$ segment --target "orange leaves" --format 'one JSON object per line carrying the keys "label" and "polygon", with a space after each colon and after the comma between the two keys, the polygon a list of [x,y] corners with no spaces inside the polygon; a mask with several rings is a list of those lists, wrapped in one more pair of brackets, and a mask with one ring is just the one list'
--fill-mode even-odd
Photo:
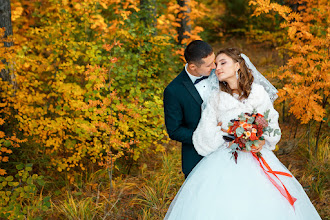
{"label": "orange leaves", "polygon": [[[26,140],[21,140],[17,138],[15,134],[11,137],[9,137],[2,131],[0,131],[0,166],[2,166],[2,163],[5,163],[9,161],[9,154],[12,154],[12,149],[9,148],[15,148],[19,147],[19,144],[17,143],[21,143]],[[5,169],[1,169],[4,167],[0,168],[0,175],[4,175],[7,174]],[[6,109],[0,109],[3,111],[0,111],[3,115],[8,115],[9,113],[10,112],[4,111]],[[5,124],[5,120],[1,118],[0,119],[0,125],[4,125]]]}
{"label": "orange leaves", "polygon": [[320,105],[320,100],[323,98],[316,94],[313,94],[313,90],[311,90],[307,87],[300,87],[300,90],[298,91],[294,88],[288,86],[282,89],[286,90],[292,104],[290,107],[289,112],[294,114],[303,124],[307,123],[311,120],[321,121],[323,118],[325,113],[325,109]]}
{"label": "orange leaves", "polygon": [[[103,46],[103,50],[104,49],[109,52],[111,51],[114,46],[122,47],[120,46],[123,44],[118,41],[114,40],[115,41],[111,44],[103,44],[102,48]],[[116,56],[115,58],[111,58],[117,60]],[[112,63],[114,63],[113,61]]]}
{"label": "orange leaves", "polygon": [[5,157],[0,156],[0,161],[3,162],[8,162],[9,157],[7,156],[3,156]]}
{"label": "orange leaves", "polygon": [[3,176],[8,173],[6,171],[6,170],[0,168],[0,175]]}
{"label": "orange leaves", "polygon": [[187,2],[189,7],[192,9],[190,14],[190,18],[193,20],[207,16],[208,13],[213,13],[213,8],[211,9],[209,8],[205,5],[204,4],[197,1],[191,1],[191,0]]}
{"label": "orange leaves", "polygon": [[287,21],[281,24],[281,28],[286,28],[289,40],[284,47],[291,56],[286,65],[279,69],[277,74],[279,79],[284,83],[283,88],[279,90],[280,101],[287,100],[290,104],[290,112],[304,124],[312,120],[318,121],[322,121],[327,114],[327,108],[324,107],[324,100],[329,94],[329,70],[330,68],[329,53],[330,42],[329,37],[329,29],[330,21],[323,18],[330,16],[330,8],[326,1],[321,1],[317,2],[312,0],[305,1],[304,5],[299,7],[298,12],[289,12],[283,13],[283,7],[277,5],[273,5],[269,1],[257,0],[250,3],[258,6],[257,13],[268,13],[271,8],[280,14]]}
{"label": "orange leaves", "polygon": [[19,2],[12,2],[11,5],[11,18],[13,22],[21,16],[23,12],[23,8],[21,3]]}
{"label": "orange leaves", "polygon": [[[9,89],[5,96],[6,102],[0,104],[0,108],[13,109],[16,114],[12,116],[17,122],[16,129],[28,137],[34,152],[41,152],[52,159],[50,165],[59,171],[68,171],[69,175],[99,164],[107,165],[110,154],[113,162],[124,156],[137,160],[142,152],[164,149],[160,142],[165,140],[162,112],[161,87],[177,64],[177,57],[173,58],[176,47],[173,38],[176,34],[175,25],[179,23],[175,11],[181,9],[173,2],[168,4],[172,13],[167,13],[168,9],[160,9],[166,11],[158,20],[163,22],[155,37],[153,28],[142,27],[139,18],[139,1],[131,0],[104,0],[100,2],[89,0],[56,1],[52,0],[41,3],[37,1],[18,0],[17,11],[20,5],[25,5],[24,10],[15,20],[14,27],[17,49],[10,51],[0,48],[0,56],[15,60],[13,68],[16,76],[17,90]],[[11,143],[8,151],[23,141],[0,132],[0,139],[7,140]],[[202,6],[194,1],[191,17],[204,15],[196,8]],[[203,28],[195,27],[190,34],[190,38],[196,38]],[[8,118],[2,118],[0,123],[6,123]],[[166,34],[157,34],[164,30]],[[6,155],[1,155],[3,160]]]}
{"label": "orange leaves", "polygon": [[0,120],[0,125],[3,125],[5,122],[1,117]]}
{"label": "orange leaves", "polygon": [[107,23],[106,25],[104,18],[101,15],[97,14],[96,15],[92,15],[91,18],[92,26],[91,24],[91,29],[95,29],[100,31],[104,31],[106,32],[108,31],[107,27]]}
{"label": "orange leaves", "polygon": [[290,14],[291,10],[289,7],[280,5],[281,4],[274,3],[270,3],[270,0],[251,0],[248,5],[252,5],[257,6],[257,7],[253,14],[254,16],[258,16],[262,13],[268,13],[272,11],[276,11],[283,17],[285,17],[289,12]]}
{"label": "orange leaves", "polygon": [[180,21],[188,17],[190,21],[188,24],[192,27],[191,29],[191,33],[185,33],[185,35],[189,37],[183,41],[182,44],[186,44],[193,40],[200,39],[199,33],[203,31],[203,28],[195,25],[195,21],[200,18],[204,17],[206,14],[210,12],[208,8],[205,5],[194,0],[190,0],[192,1],[187,1],[187,5],[182,7],[172,0],[167,3],[167,12],[159,17],[157,20],[157,27],[162,33],[172,35],[177,41],[177,33],[176,28],[180,27]]}

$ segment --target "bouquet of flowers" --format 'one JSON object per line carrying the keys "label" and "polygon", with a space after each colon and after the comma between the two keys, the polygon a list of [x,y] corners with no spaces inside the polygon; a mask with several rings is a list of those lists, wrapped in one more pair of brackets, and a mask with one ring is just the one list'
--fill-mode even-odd
{"label": "bouquet of flowers", "polygon": [[[255,110],[251,113],[243,113],[238,116],[238,119],[231,120],[228,125],[228,129],[227,131],[229,135],[223,137],[227,141],[233,141],[233,144],[229,147],[231,148],[231,152],[235,160],[235,163],[237,163],[238,151],[250,151],[258,145],[260,140],[264,140],[263,134],[267,132],[270,134],[274,131],[274,136],[281,134],[279,129],[273,129],[269,126],[270,118],[268,121],[269,110],[265,111],[264,115],[257,113]],[[261,156],[260,151],[256,156]]]}

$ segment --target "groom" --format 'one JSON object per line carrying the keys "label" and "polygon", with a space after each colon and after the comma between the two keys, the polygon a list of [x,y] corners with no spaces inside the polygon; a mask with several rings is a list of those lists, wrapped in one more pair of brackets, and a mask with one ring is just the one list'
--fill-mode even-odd
{"label": "groom", "polygon": [[198,124],[201,116],[201,104],[207,100],[207,92],[208,83],[206,79],[215,67],[215,55],[211,46],[206,42],[199,40],[194,40],[186,48],[184,52],[186,63],[185,67],[182,71],[164,90],[164,102],[165,124],[170,138],[182,143],[182,169],[186,179],[191,171],[202,158],[196,151],[192,142],[192,135]]}

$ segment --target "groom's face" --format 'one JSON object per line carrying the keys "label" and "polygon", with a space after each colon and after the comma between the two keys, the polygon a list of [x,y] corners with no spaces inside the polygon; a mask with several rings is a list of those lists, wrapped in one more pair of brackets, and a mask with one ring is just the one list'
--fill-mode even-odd
{"label": "groom's face", "polygon": [[197,64],[193,64],[191,68],[194,72],[196,76],[209,76],[212,70],[216,68],[214,61],[215,59],[215,54],[213,53],[207,57],[202,59],[202,64],[198,65]]}

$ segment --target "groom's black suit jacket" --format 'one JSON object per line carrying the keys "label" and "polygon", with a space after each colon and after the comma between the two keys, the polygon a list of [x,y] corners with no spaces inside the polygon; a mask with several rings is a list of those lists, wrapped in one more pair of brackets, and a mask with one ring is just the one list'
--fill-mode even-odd
{"label": "groom's black suit jacket", "polygon": [[195,149],[192,142],[192,135],[198,124],[201,116],[201,105],[203,102],[199,94],[185,70],[184,70],[164,89],[164,102],[165,124],[170,138],[182,143],[182,170],[186,177],[196,165],[203,157],[198,154]]}

